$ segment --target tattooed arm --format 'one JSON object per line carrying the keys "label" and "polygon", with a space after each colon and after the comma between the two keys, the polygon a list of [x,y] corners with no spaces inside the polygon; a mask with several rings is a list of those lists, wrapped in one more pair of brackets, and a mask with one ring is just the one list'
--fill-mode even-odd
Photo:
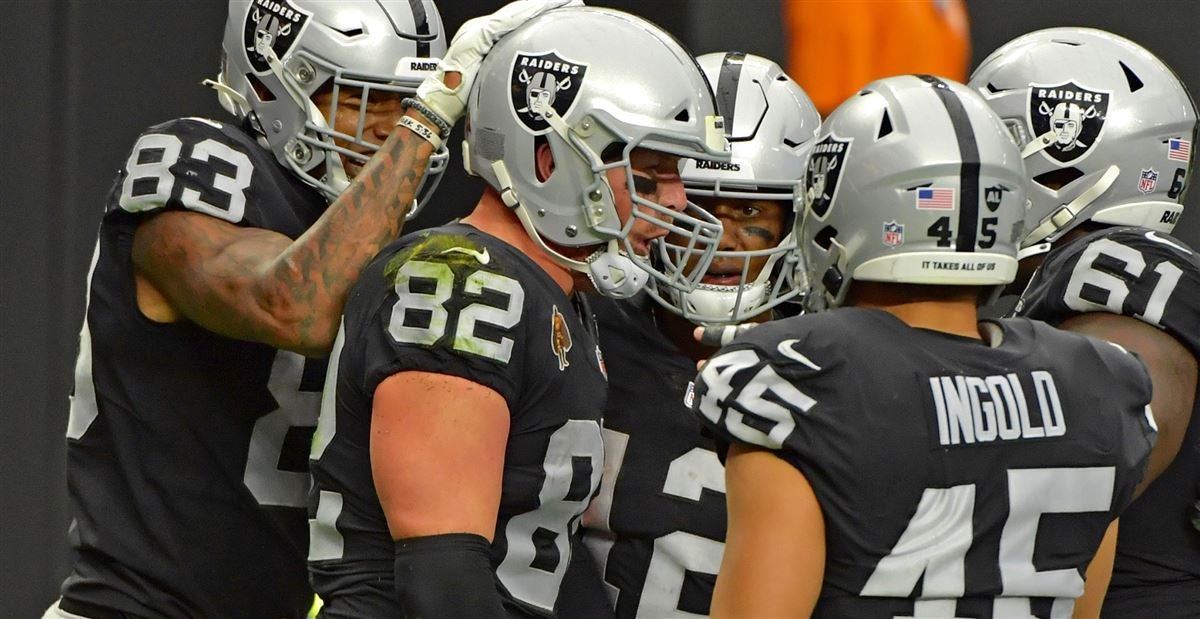
{"label": "tattooed arm", "polygon": [[[308,230],[295,241],[272,231],[239,227],[198,213],[175,211],[155,216],[140,225],[134,237],[133,260],[136,269],[139,307],[150,318],[164,323],[186,319],[223,336],[259,342],[309,355],[325,355],[331,347],[346,296],[366,264],[387,243],[400,235],[406,209],[412,202],[433,147],[408,129],[397,128],[344,192]],[[430,122],[412,109],[406,113],[432,128]]]}

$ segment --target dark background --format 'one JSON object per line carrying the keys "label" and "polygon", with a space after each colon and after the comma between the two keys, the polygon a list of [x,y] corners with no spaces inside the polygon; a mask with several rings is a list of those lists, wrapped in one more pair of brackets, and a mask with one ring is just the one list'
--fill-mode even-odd
{"label": "dark background", "polygon": [[[78,330],[83,315],[85,278],[106,193],[136,134],[149,125],[180,116],[225,117],[213,93],[199,83],[216,74],[226,4],[213,0],[8,0],[0,26],[0,103],[0,407],[0,567],[0,614],[9,617],[38,617],[54,598],[65,569],[65,533],[68,520],[65,487],[65,427]],[[1165,60],[1194,91],[1200,90],[1200,57],[1193,38],[1200,33],[1200,2],[1189,0],[968,0],[975,64],[998,45],[1022,33],[1043,27],[1077,25],[1104,28],[1138,41]],[[778,0],[589,0],[589,4],[615,7],[639,13],[673,32],[696,53],[734,49],[784,59]],[[434,203],[416,223],[430,226],[459,214],[473,204],[479,185],[462,177],[456,164]],[[469,17],[487,12],[503,3],[495,0],[441,0],[442,15],[449,33]],[[1176,236],[1200,246],[1200,191],[1192,191]]]}

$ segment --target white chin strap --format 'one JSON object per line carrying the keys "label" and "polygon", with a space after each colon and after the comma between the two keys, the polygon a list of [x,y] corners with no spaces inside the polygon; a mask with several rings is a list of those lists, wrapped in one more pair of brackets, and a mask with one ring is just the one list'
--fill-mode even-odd
{"label": "white chin strap", "polygon": [[[1060,206],[1026,234],[1023,246],[1018,255],[1019,257],[1034,255],[1048,251],[1048,243],[1056,238],[1058,233],[1076,220],[1080,213],[1110,188],[1120,174],[1119,166],[1110,165],[1101,177],[1090,187],[1067,204]],[[1042,244],[1047,246],[1046,250],[1037,251],[1036,248]]]}
{"label": "white chin strap", "polygon": [[1020,154],[1023,160],[1026,159],[1036,153],[1046,149],[1055,143],[1057,138],[1057,132],[1051,130],[1035,138],[1025,145]]}
{"label": "white chin strap", "polygon": [[693,291],[680,294],[689,319],[706,326],[744,321],[752,317],[754,310],[762,305],[768,287],[766,282],[753,282],[744,286],[717,286],[701,284]]}
{"label": "white chin strap", "polygon": [[210,79],[206,79],[202,81],[202,85],[209,87],[217,91],[220,104],[229,113],[240,118],[243,113],[247,113],[251,109],[247,100],[238,92],[223,82],[224,77],[223,74],[219,74],[216,80]]}
{"label": "white chin strap", "polygon": [[616,240],[610,240],[606,248],[598,250],[587,258],[589,277],[598,291],[605,296],[620,299],[625,299],[634,296],[644,288],[650,275],[620,251]]}
{"label": "white chin strap", "polygon": [[1017,256],[1018,261],[1022,261],[1027,258],[1044,254],[1049,252],[1052,247],[1050,242],[1044,242],[1020,248],[1018,251]]}

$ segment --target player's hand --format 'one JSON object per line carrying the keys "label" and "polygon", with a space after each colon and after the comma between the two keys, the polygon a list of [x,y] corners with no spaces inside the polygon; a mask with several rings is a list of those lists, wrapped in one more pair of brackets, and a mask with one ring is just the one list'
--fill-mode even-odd
{"label": "player's hand", "polygon": [[703,326],[696,327],[693,333],[694,339],[700,343],[710,347],[719,348],[725,346],[744,333],[760,324],[755,322],[749,322],[740,324],[711,326],[707,327]]}
{"label": "player's hand", "polygon": [[[696,341],[706,346],[714,348],[720,348],[728,344],[747,331],[761,323],[749,322],[734,325],[706,326],[699,326],[694,329],[693,336]],[[697,370],[701,370],[708,359],[704,359],[697,362]]]}
{"label": "player's hand", "polygon": [[450,126],[454,125],[464,114],[469,93],[482,60],[498,40],[531,19],[553,9],[571,6],[583,6],[582,0],[516,0],[489,15],[474,18],[465,22],[455,35],[445,55],[440,62],[438,71],[426,78],[418,88],[417,93],[420,100]]}

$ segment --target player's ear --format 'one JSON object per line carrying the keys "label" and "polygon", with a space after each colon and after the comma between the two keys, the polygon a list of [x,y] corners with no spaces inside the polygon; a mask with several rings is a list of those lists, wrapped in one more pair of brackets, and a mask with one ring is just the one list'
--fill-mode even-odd
{"label": "player's ear", "polygon": [[538,136],[535,142],[535,164],[537,177],[540,182],[544,182],[548,179],[555,168],[554,156],[548,143],[543,136]]}

